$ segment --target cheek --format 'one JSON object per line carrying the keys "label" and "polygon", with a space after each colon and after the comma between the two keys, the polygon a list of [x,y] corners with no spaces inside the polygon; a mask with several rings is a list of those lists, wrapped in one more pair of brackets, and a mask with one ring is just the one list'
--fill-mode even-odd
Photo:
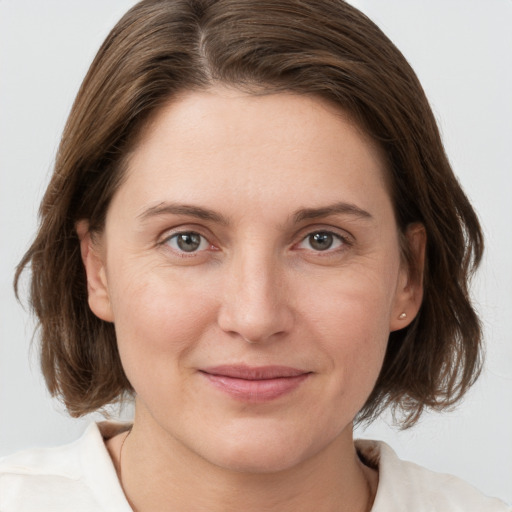
{"label": "cheek", "polygon": [[111,291],[115,328],[122,363],[128,378],[136,390],[138,381],[143,385],[148,375],[167,380],[173,378],[173,368],[178,367],[210,327],[213,320],[215,307],[206,290],[201,287],[176,279],[170,279],[154,269],[142,270],[138,268],[136,273],[124,271],[119,271],[111,280],[117,284]]}
{"label": "cheek", "polygon": [[394,294],[394,281],[366,267],[364,272],[347,272],[336,279],[327,280],[317,288],[323,292],[313,297],[304,290],[297,290],[296,295],[310,298],[301,306],[303,318],[308,318],[305,330],[315,333],[319,351],[327,356],[327,363],[333,376],[331,392],[339,394],[345,400],[349,395],[354,398],[347,401],[355,403],[364,402],[374,385],[382,366],[389,336],[389,321],[392,309]]}
{"label": "cheek", "polygon": [[310,279],[297,280],[300,284],[293,292],[293,296],[298,297],[301,305],[302,314],[325,333],[327,339],[335,339],[346,336],[371,343],[373,338],[372,334],[382,333],[389,334],[389,321],[395,298],[398,273],[398,265],[381,265],[385,262],[376,261],[373,265],[369,262],[353,265],[349,268],[341,269],[336,274],[330,273],[313,275]]}

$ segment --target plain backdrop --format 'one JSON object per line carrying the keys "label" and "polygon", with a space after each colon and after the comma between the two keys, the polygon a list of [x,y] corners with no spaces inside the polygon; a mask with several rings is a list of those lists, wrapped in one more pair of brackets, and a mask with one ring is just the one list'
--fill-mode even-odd
{"label": "plain backdrop", "polygon": [[[450,160],[463,186],[478,211],[486,234],[487,250],[483,266],[474,283],[474,297],[484,323],[487,353],[484,375],[455,412],[425,415],[419,425],[405,433],[393,428],[389,418],[383,418],[357,436],[384,439],[403,457],[438,471],[456,474],[486,492],[512,503],[512,55],[512,0],[356,0],[352,3],[373,19],[406,55],[422,81],[440,125]],[[16,301],[12,289],[13,271],[35,231],[38,205],[48,179],[61,132],[77,89],[99,45],[120,16],[136,2],[129,0],[43,0],[0,0],[0,435],[0,455],[35,446],[61,444],[77,438],[91,418],[77,420],[67,417],[61,405],[50,399],[44,387],[37,362],[37,344],[30,350],[34,321]]]}

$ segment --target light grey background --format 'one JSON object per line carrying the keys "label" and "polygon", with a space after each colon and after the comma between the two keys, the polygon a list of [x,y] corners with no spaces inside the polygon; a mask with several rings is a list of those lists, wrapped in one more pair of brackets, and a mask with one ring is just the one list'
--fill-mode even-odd
{"label": "light grey background", "polygon": [[[447,151],[455,170],[480,215],[487,238],[487,251],[482,269],[474,283],[474,296],[484,321],[488,356],[483,376],[458,409],[450,414],[425,416],[418,427],[406,432],[396,432],[383,420],[357,435],[387,440],[401,456],[431,468],[461,476],[489,495],[496,495],[512,504],[512,102],[512,0],[353,0],[354,4],[375,20],[405,54],[420,77],[441,126]],[[35,230],[38,205],[50,173],[60,135],[70,106],[89,64],[108,31],[134,0],[91,0],[79,2],[66,0],[0,0],[0,393],[0,455],[36,445],[60,444],[77,438],[91,418],[79,420],[68,419],[60,405],[49,398],[42,383],[35,348],[28,357],[33,325],[29,315],[16,303],[11,286],[14,267],[26,249]]]}

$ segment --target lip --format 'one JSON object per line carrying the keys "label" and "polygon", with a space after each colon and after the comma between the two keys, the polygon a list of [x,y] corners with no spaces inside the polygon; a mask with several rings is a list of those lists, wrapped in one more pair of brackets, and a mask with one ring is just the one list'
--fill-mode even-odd
{"label": "lip", "polygon": [[244,365],[224,365],[202,369],[199,372],[215,387],[235,399],[246,402],[259,403],[276,399],[291,392],[310,376],[312,372],[285,366],[271,366],[251,367]]}

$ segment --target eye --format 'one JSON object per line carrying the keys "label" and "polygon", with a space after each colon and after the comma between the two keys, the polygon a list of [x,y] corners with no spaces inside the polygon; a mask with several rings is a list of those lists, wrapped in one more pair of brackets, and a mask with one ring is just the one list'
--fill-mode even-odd
{"label": "eye", "polygon": [[327,231],[319,231],[308,234],[299,244],[297,248],[318,251],[336,250],[342,246],[347,242],[343,237],[334,233]]}
{"label": "eye", "polygon": [[192,253],[208,249],[210,246],[209,241],[197,232],[180,232],[166,239],[165,243],[177,252]]}

